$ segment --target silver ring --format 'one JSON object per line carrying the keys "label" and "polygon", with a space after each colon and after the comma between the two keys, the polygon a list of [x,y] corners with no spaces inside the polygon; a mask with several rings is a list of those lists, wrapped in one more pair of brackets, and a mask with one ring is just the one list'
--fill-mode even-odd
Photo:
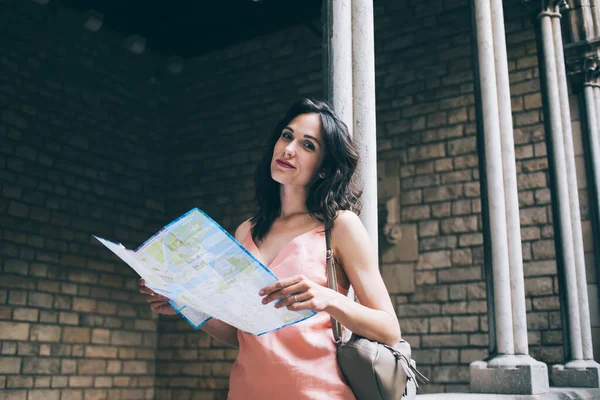
{"label": "silver ring", "polygon": [[298,301],[296,295],[293,295],[294,299],[294,303],[297,303]]}

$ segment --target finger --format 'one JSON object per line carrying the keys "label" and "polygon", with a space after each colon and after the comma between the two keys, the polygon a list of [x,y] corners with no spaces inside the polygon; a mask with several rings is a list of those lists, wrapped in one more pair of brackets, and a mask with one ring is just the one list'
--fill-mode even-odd
{"label": "finger", "polygon": [[158,308],[158,313],[168,315],[176,315],[177,313],[171,306],[170,304],[166,304]]}
{"label": "finger", "polygon": [[166,304],[167,303],[157,303],[159,302],[151,304],[151,310],[155,312],[161,313],[163,311]]}
{"label": "finger", "polygon": [[279,290],[274,292],[270,294],[262,300],[262,304],[267,304],[275,300],[286,297],[290,295],[304,292],[307,288],[305,283],[301,281],[292,285]]}
{"label": "finger", "polygon": [[302,275],[298,275],[288,278],[282,279],[264,288],[259,291],[259,295],[263,296],[264,295],[268,295],[273,292],[284,288],[299,282],[304,278]]}
{"label": "finger", "polygon": [[302,301],[294,302],[287,306],[288,309],[293,311],[308,310],[313,310],[314,306],[312,300],[305,300],[307,301]]}
{"label": "finger", "polygon": [[139,283],[138,281],[139,286],[146,286],[145,280],[143,278],[139,279]]}
{"label": "finger", "polygon": [[142,288],[142,286],[138,288],[138,291],[141,293],[149,295],[153,295],[157,293],[153,291],[153,290],[147,287],[143,286]]}
{"label": "finger", "polygon": [[169,306],[171,305],[167,302],[155,302],[150,305],[152,311],[160,313],[168,313],[169,309],[174,312],[174,310]]}
{"label": "finger", "polygon": [[283,299],[275,304],[275,308],[280,309],[278,308],[286,307],[290,306],[294,304],[304,302],[308,300],[312,299],[313,296],[307,292],[302,293],[298,294],[293,294]]}
{"label": "finger", "polygon": [[170,300],[164,296],[158,295],[145,295],[144,297],[146,302],[150,303],[163,302],[167,302]]}

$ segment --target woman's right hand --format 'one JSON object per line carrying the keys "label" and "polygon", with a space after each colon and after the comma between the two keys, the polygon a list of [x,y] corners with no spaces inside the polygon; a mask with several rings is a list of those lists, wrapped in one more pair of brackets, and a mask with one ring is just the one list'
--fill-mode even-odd
{"label": "woman's right hand", "polygon": [[[201,329],[208,334],[221,342],[233,347],[239,347],[239,344],[237,336],[238,329],[216,319],[211,319],[203,325]],[[150,304],[151,310],[160,314],[169,315],[175,315],[178,313],[170,306],[168,298],[157,293],[146,286],[144,279],[139,279],[139,292],[143,294],[146,301]]]}
{"label": "woman's right hand", "polygon": [[177,315],[176,311],[170,306],[168,297],[163,296],[158,294],[151,289],[146,286],[144,280],[140,278],[139,283],[139,292],[143,294],[146,301],[150,304],[151,310],[160,314],[169,315]]}

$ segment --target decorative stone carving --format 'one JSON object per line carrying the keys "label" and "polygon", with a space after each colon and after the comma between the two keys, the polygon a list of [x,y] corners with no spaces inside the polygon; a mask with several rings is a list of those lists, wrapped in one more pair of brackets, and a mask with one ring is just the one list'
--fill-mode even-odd
{"label": "decorative stone carving", "polygon": [[568,75],[572,81],[575,90],[579,90],[584,83],[588,83],[596,79],[600,71],[600,39],[593,42],[587,41],[582,41],[570,44],[565,46],[565,59]]}
{"label": "decorative stone carving", "polygon": [[380,217],[380,224],[383,228],[382,233],[387,244],[396,244],[401,239],[402,235],[400,227],[401,218],[400,205],[400,182],[398,178],[399,165],[398,161],[379,161],[377,167],[378,185],[377,189],[378,193],[378,199],[379,207],[383,209],[383,218]]}
{"label": "decorative stone carving", "polygon": [[378,198],[380,235],[379,246],[379,253],[382,264],[382,275],[390,293],[399,294],[414,293],[415,289],[415,265],[419,258],[417,228],[416,224],[402,224],[401,215],[401,202],[399,172],[399,161],[380,160],[378,164]]}
{"label": "decorative stone carving", "polygon": [[530,9],[534,12],[539,12],[540,10],[544,10],[558,5],[561,9],[570,9],[568,2],[565,0],[520,0],[526,7]]}
{"label": "decorative stone carving", "polygon": [[401,232],[400,239],[393,244],[387,243],[381,243],[381,261],[384,263],[404,263],[417,261],[419,257],[418,246],[417,227],[413,224],[400,224],[393,227],[399,232]]}
{"label": "decorative stone carving", "polygon": [[384,226],[384,235],[388,243],[393,244],[397,244],[402,237],[402,232],[400,226],[400,206],[398,197],[392,197],[386,201],[387,217],[386,222]]}

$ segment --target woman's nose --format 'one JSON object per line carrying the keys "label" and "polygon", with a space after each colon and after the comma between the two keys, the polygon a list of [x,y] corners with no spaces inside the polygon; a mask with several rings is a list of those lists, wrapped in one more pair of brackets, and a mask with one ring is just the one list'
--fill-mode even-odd
{"label": "woman's nose", "polygon": [[291,141],[293,142],[288,143],[286,147],[284,148],[286,152],[287,153],[291,155],[291,154],[295,154],[295,150],[296,144],[295,146],[295,141]]}

